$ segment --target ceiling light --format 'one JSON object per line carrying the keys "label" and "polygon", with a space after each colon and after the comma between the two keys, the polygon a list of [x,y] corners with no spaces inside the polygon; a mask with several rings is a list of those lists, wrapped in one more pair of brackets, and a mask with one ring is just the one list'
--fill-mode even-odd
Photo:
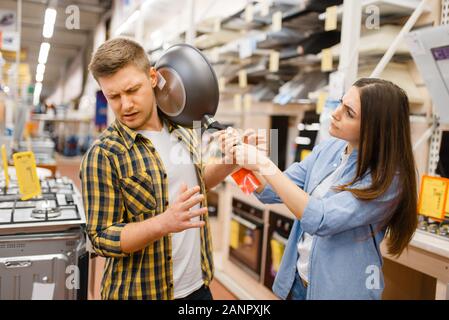
{"label": "ceiling light", "polygon": [[37,66],[36,70],[36,74],[44,74],[45,72],[45,64],[43,64],[39,63]]}
{"label": "ceiling light", "polygon": [[41,64],[45,64],[47,61],[48,56],[50,48],[50,44],[46,42],[43,42],[40,47],[39,55],[38,60],[39,63]]}
{"label": "ceiling light", "polygon": [[44,24],[53,24],[54,26],[56,19],[57,11],[55,9],[51,8],[47,8],[45,12],[45,17]]}
{"label": "ceiling light", "polygon": [[45,14],[45,18],[44,22],[43,33],[42,33],[45,38],[51,38],[53,35],[54,27],[56,19],[57,12],[55,9],[51,8],[47,8]]}

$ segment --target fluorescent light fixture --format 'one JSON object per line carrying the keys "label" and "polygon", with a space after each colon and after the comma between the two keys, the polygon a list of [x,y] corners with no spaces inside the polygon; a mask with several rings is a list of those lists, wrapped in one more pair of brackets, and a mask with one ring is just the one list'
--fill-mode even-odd
{"label": "fluorescent light fixture", "polygon": [[47,61],[48,56],[50,48],[50,44],[46,42],[43,42],[40,47],[39,55],[38,60],[39,63],[41,64],[45,64]]}
{"label": "fluorescent light fixture", "polygon": [[42,84],[41,82],[37,82],[35,85],[33,100],[33,104],[36,105],[38,105],[39,104],[40,96],[42,89]]}
{"label": "fluorescent light fixture", "polygon": [[116,29],[115,34],[115,35],[119,35],[125,31],[129,26],[137,20],[140,14],[140,10],[136,10],[121,26]]}
{"label": "fluorescent light fixture", "polygon": [[42,35],[46,38],[51,38],[53,36],[54,26],[55,25],[44,24],[43,31]]}
{"label": "fluorescent light fixture", "polygon": [[51,38],[53,35],[54,27],[56,19],[57,12],[55,9],[51,8],[47,8],[45,13],[45,17],[43,31],[43,36],[46,38]]}
{"label": "fluorescent light fixture", "polygon": [[56,19],[57,11],[55,9],[51,8],[47,8],[45,13],[45,17],[44,24],[53,24],[54,26]]}
{"label": "fluorescent light fixture", "polygon": [[8,94],[10,91],[9,87],[7,86],[4,87],[4,92]]}
{"label": "fluorescent light fixture", "polygon": [[44,74],[40,73],[36,73],[36,78],[35,76],[36,82],[42,82],[43,80]]}
{"label": "fluorescent light fixture", "polygon": [[36,70],[36,74],[44,74],[45,72],[45,64],[43,64],[39,63],[37,66]]}

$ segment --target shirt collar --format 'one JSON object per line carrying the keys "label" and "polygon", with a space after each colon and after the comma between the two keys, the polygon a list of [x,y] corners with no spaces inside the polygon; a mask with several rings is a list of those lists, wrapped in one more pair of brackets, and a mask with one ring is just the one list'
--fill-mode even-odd
{"label": "shirt collar", "polygon": [[[132,147],[140,133],[139,133],[135,130],[131,129],[125,125],[121,123],[118,119],[116,119],[113,124],[113,125],[123,139],[128,150]],[[161,121],[166,124],[169,132],[170,133],[178,127],[174,123],[162,116],[163,117],[160,116]]]}

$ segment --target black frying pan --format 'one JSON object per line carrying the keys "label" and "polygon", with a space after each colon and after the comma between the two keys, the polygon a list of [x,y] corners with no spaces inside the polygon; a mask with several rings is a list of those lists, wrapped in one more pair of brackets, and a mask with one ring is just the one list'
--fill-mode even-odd
{"label": "black frying pan", "polygon": [[204,130],[211,128],[220,130],[225,128],[213,119],[217,109],[219,100],[219,89],[216,75],[212,67],[204,55],[196,48],[187,44],[176,44],[168,49],[160,58],[157,62],[155,66],[158,73],[158,84],[155,90],[155,94],[159,110],[168,118],[174,122],[186,127],[193,127],[195,121],[200,121]]}
{"label": "black frying pan", "polygon": [[[214,70],[204,55],[197,49],[192,46],[185,44],[178,44],[169,48],[160,58],[155,65],[158,75],[158,82],[155,90],[155,94],[159,110],[168,118],[179,125],[187,127],[193,127],[197,123],[201,123],[202,131],[210,129],[221,130],[225,128],[213,118],[217,110],[219,99],[219,91],[217,79]],[[257,178],[253,175],[251,171],[242,168],[231,175],[243,191],[248,194],[254,191],[260,184]]]}

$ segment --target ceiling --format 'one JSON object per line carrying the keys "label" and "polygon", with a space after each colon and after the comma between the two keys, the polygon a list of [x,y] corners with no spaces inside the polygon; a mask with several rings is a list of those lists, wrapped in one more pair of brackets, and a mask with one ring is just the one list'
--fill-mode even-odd
{"label": "ceiling", "polygon": [[[83,48],[91,44],[92,40],[92,35],[97,24],[104,13],[110,9],[112,0],[58,0],[56,5],[57,13],[56,22],[52,39],[43,39],[42,32],[44,21],[45,11],[52,0],[22,0],[21,48],[26,51],[26,60],[21,62],[28,63],[32,82],[34,81],[40,46],[44,40],[49,42],[51,46],[46,66],[42,92],[43,97],[48,96],[54,91],[61,75],[61,70],[67,67],[68,65]],[[80,11],[80,28],[71,30],[66,28],[66,19],[71,15],[64,12],[69,5],[76,5]],[[2,0],[0,3],[0,9],[17,10],[17,0]]]}

